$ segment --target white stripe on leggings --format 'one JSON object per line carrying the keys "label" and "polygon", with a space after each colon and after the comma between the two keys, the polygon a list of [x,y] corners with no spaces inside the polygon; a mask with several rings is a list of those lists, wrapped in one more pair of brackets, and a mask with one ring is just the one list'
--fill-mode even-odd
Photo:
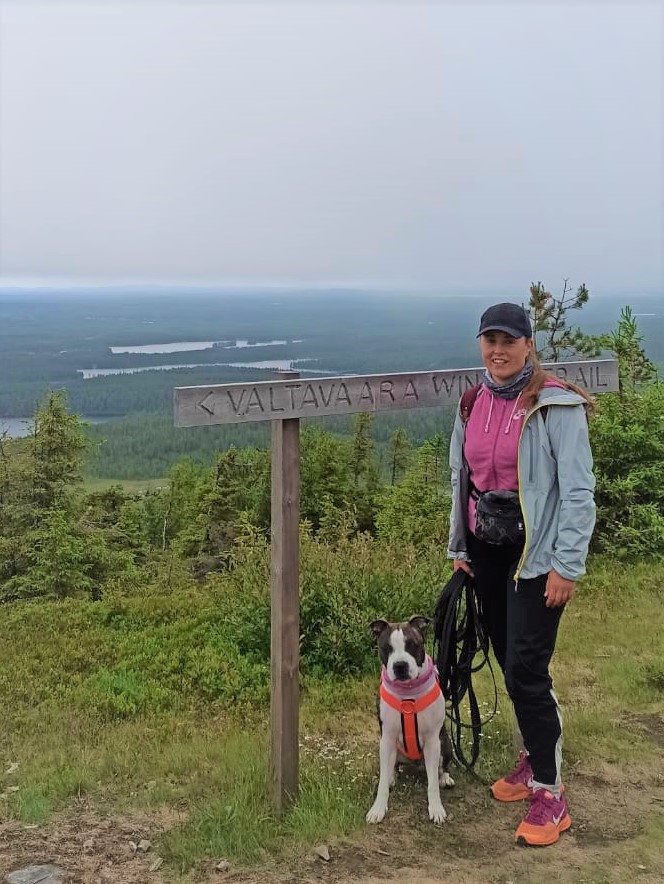
{"label": "white stripe on leggings", "polygon": [[560,727],[560,734],[555,746],[555,756],[556,778],[555,784],[544,784],[537,781],[533,780],[533,790],[544,789],[550,791],[554,794],[559,794],[562,782],[561,778],[563,735],[563,724],[561,711],[559,701],[552,687],[550,693],[555,703]]}

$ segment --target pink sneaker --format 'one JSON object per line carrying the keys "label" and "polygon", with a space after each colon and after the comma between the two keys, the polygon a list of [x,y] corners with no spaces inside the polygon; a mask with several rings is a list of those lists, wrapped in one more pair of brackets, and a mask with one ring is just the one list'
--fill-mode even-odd
{"label": "pink sneaker", "polygon": [[556,842],[562,832],[570,828],[571,824],[567,802],[564,795],[557,797],[547,790],[538,789],[533,794],[528,811],[515,833],[515,841],[531,846],[547,846]]}
{"label": "pink sneaker", "polygon": [[522,800],[531,797],[533,793],[532,785],[533,775],[530,763],[527,754],[522,751],[519,756],[519,760],[514,770],[494,783],[490,788],[494,798],[500,801],[507,802]]}

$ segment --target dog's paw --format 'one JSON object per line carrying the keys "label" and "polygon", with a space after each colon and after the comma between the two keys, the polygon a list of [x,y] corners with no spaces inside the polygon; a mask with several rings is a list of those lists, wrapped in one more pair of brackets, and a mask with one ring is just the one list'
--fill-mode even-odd
{"label": "dog's paw", "polygon": [[366,821],[371,824],[375,824],[379,823],[384,819],[387,809],[387,805],[376,801],[366,815]]}
{"label": "dog's paw", "polygon": [[455,785],[455,781],[452,778],[447,772],[443,771],[440,775],[439,780],[441,787],[446,788],[451,788]]}
{"label": "dog's paw", "polygon": [[434,824],[443,824],[447,818],[446,812],[441,802],[439,801],[435,803],[430,801],[428,810],[430,819]]}

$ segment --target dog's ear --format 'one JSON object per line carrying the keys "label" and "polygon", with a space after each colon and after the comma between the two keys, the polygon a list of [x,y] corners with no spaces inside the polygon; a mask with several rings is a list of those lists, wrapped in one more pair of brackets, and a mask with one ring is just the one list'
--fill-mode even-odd
{"label": "dog's ear", "polygon": [[409,624],[418,630],[422,634],[423,638],[426,634],[427,629],[430,623],[430,619],[424,616],[420,615],[413,615],[409,620]]}
{"label": "dog's ear", "polygon": [[382,619],[378,619],[373,621],[370,625],[375,640],[377,641],[379,637],[386,628],[389,628],[389,624],[386,620]]}

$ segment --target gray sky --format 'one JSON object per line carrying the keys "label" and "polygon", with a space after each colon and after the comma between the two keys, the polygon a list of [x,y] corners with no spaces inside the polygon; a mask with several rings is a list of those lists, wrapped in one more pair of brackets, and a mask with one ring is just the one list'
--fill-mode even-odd
{"label": "gray sky", "polygon": [[124,279],[366,283],[452,290],[520,288],[540,278],[554,289],[563,275],[595,292],[663,288],[664,10],[662,2],[493,3],[339,2],[131,2],[34,3],[1,1],[0,17],[0,280]]}

